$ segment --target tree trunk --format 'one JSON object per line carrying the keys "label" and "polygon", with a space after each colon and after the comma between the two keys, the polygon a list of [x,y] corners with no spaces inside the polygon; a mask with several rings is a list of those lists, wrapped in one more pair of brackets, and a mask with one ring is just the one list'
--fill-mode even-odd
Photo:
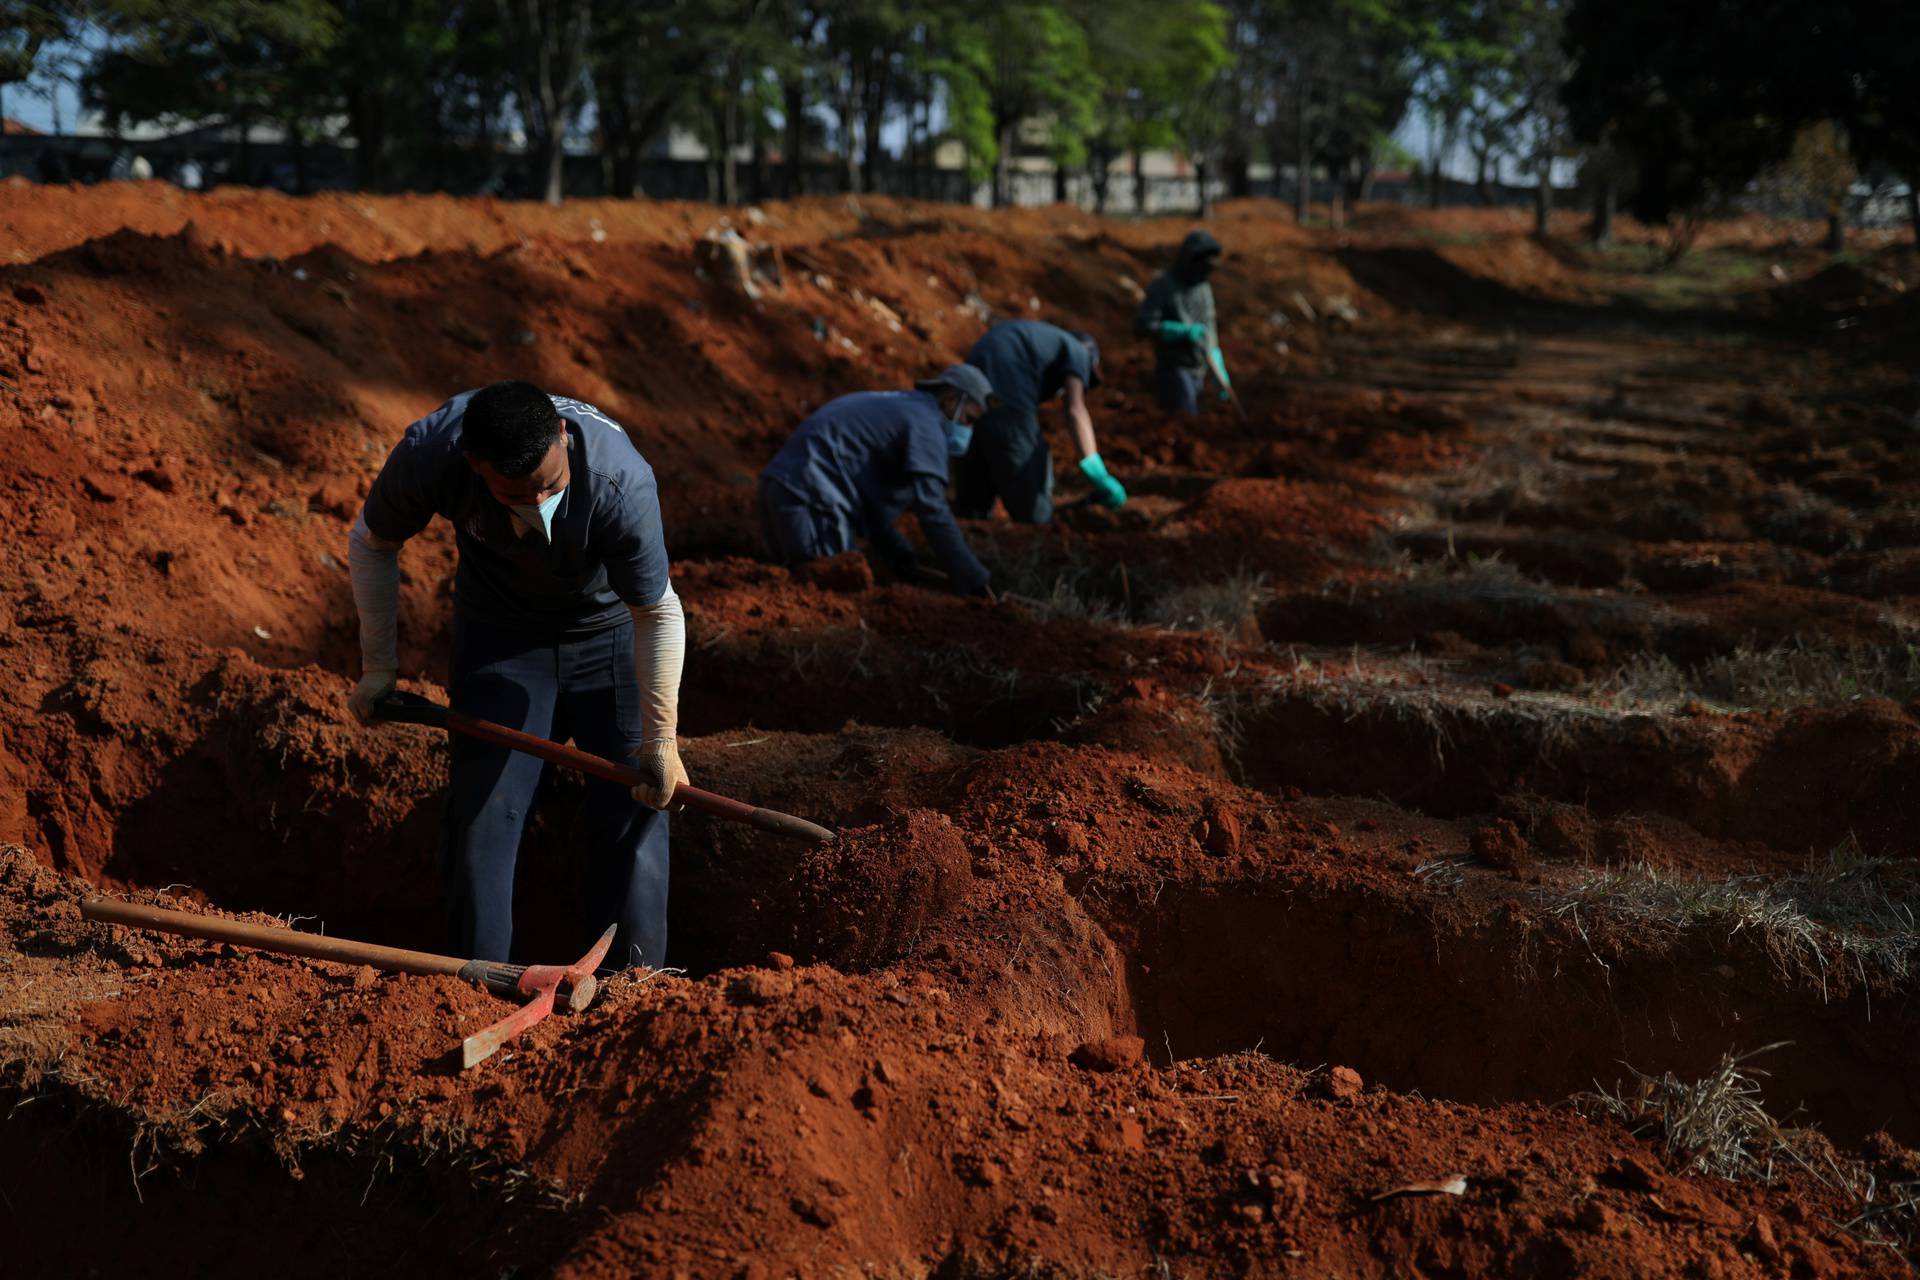
{"label": "tree trunk", "polygon": [[892,90],[891,79],[883,67],[870,70],[866,85],[865,106],[863,115],[864,133],[863,160],[863,188],[870,192],[880,191],[880,168],[883,157],[882,134],[886,104]]}
{"label": "tree trunk", "polygon": [[1488,170],[1490,155],[1486,152],[1476,152],[1476,174],[1474,184],[1476,195],[1482,206],[1487,206],[1493,203],[1492,196],[1488,182]]}
{"label": "tree trunk", "polygon": [[993,191],[993,204],[996,208],[1008,206],[1011,199],[1011,166],[1013,143],[1015,130],[1013,122],[1005,122],[999,130],[999,154],[996,164]]}
{"label": "tree trunk", "polygon": [[1241,199],[1249,198],[1252,194],[1251,165],[1250,156],[1240,149],[1230,150],[1225,158],[1226,180],[1229,194],[1234,198]]}
{"label": "tree trunk", "polygon": [[716,123],[721,203],[732,206],[740,203],[735,148],[737,136],[738,95],[731,80],[726,87],[717,115]]}
{"label": "tree trunk", "polygon": [[1839,254],[1845,252],[1847,246],[1844,210],[1839,208],[1830,209],[1825,246],[1826,251],[1832,254]]}
{"label": "tree trunk", "polygon": [[1211,216],[1212,204],[1209,189],[1209,165],[1205,156],[1195,158],[1195,167],[1198,191],[1197,212],[1198,218],[1204,220]]}
{"label": "tree trunk", "polygon": [[1132,171],[1134,190],[1134,199],[1136,214],[1145,215],[1148,211],[1147,185],[1144,170],[1142,148],[1136,145],[1132,152]]}
{"label": "tree trunk", "polygon": [[1553,191],[1551,181],[1551,156],[1541,156],[1537,165],[1538,170],[1535,194],[1535,236],[1543,239],[1549,237],[1553,207]]}
{"label": "tree trunk", "polygon": [[1307,224],[1310,198],[1311,168],[1312,159],[1308,123],[1309,94],[1304,77],[1301,82],[1297,107],[1295,150],[1296,175],[1295,180],[1295,215],[1297,223],[1302,226]]}
{"label": "tree trunk", "polygon": [[1591,234],[1592,243],[1597,246],[1605,246],[1611,243],[1613,238],[1613,226],[1617,194],[1614,182],[1609,179],[1599,183],[1596,189]]}
{"label": "tree trunk", "polygon": [[1111,176],[1112,154],[1103,147],[1098,147],[1093,154],[1091,173],[1095,213],[1104,215],[1108,205]]}
{"label": "tree trunk", "polygon": [[1053,203],[1058,204],[1066,203],[1068,199],[1068,173],[1065,165],[1056,160],[1053,170]]}
{"label": "tree trunk", "polygon": [[805,185],[803,167],[805,135],[804,117],[805,107],[805,89],[797,74],[783,85],[783,100],[785,137],[782,179],[782,195],[789,200],[804,193]]}
{"label": "tree trunk", "polygon": [[1920,179],[1909,178],[1907,198],[1909,220],[1914,232],[1916,244],[1920,244]]}

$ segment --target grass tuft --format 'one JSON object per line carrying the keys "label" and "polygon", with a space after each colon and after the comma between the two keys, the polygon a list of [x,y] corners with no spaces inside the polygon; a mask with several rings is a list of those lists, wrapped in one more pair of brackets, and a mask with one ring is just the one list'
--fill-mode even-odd
{"label": "grass tuft", "polygon": [[1584,935],[1586,919],[1610,917],[1673,933],[1702,927],[1755,936],[1783,972],[1816,978],[1825,999],[1829,975],[1838,967],[1869,983],[1876,979],[1902,983],[1912,980],[1920,939],[1916,916],[1920,894],[1900,863],[1864,855],[1852,837],[1800,875],[1774,879],[1746,875],[1714,880],[1680,876],[1645,863],[1593,870],[1571,886],[1553,892],[1549,905],[1554,914],[1571,919]]}
{"label": "grass tuft", "polygon": [[1920,696],[1920,645],[1817,647],[1802,642],[1768,648],[1740,648],[1688,669],[1657,653],[1638,653],[1592,689],[1593,695],[1644,709],[1670,710],[1694,700],[1726,712],[1834,705],[1874,696],[1904,702]]}
{"label": "grass tuft", "polygon": [[1843,1198],[1852,1207],[1852,1217],[1834,1225],[1868,1243],[1900,1250],[1909,1249],[1920,1234],[1920,1181],[1881,1181],[1864,1161],[1839,1155],[1815,1128],[1786,1125],[1765,1108],[1762,1082],[1767,1072],[1750,1066],[1752,1060],[1787,1044],[1780,1042],[1742,1053],[1725,1053],[1711,1073],[1689,1082],[1669,1072],[1653,1077],[1627,1066],[1632,1082],[1575,1096],[1571,1102],[1581,1113],[1615,1118],[1636,1135],[1660,1142],[1668,1164],[1680,1171],[1772,1186],[1794,1173]]}

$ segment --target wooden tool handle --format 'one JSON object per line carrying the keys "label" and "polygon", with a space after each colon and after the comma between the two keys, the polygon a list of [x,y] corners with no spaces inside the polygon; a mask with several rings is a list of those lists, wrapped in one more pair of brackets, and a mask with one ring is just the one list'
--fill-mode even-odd
{"label": "wooden tool handle", "polygon": [[460,975],[470,962],[459,958],[337,938],[106,899],[94,898],[81,902],[81,913],[88,919],[354,965],[363,964],[390,971],[426,975]]}
{"label": "wooden tool handle", "polygon": [[[631,788],[647,780],[638,769],[578,749],[448,709],[445,718],[446,728],[451,732],[543,758],[555,764]],[[834,831],[791,814],[754,806],[683,783],[676,788],[671,802],[717,817],[750,825],[760,830],[816,842],[833,840]]]}

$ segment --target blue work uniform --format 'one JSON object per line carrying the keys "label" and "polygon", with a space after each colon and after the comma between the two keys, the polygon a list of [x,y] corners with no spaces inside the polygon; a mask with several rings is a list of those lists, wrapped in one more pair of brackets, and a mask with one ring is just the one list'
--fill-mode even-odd
{"label": "blue work uniform", "polygon": [[[519,526],[471,468],[460,442],[467,391],[410,426],[372,485],[362,514],[369,532],[395,544],[419,533],[437,513],[453,524],[457,548],[450,700],[454,710],[620,761],[630,758],[642,743],[631,606],[655,605],[670,587],[654,473],[621,427],[590,404],[553,397],[566,431],[570,478],[547,537]],[[440,852],[454,954],[505,962],[511,947],[513,877],[522,832],[544,765],[537,757],[454,736]],[[626,787],[592,779],[579,851],[586,865],[581,952],[609,922],[620,926],[610,960],[660,967],[665,957],[669,817],[635,803]]]}
{"label": "blue work uniform", "polygon": [[760,475],[759,496],[764,529],[772,558],[784,564],[845,553],[863,535],[893,572],[911,577],[918,559],[896,525],[901,514],[911,511],[956,589],[970,594],[985,588],[989,574],[970,550],[946,503],[949,463],[945,416],[934,394],[918,391],[852,393],[829,402],[806,419]]}
{"label": "blue work uniform", "polygon": [[1000,403],[979,419],[970,450],[955,464],[955,514],[971,518],[987,516],[998,498],[1014,522],[1046,523],[1052,515],[1053,464],[1039,416],[1040,407],[1061,394],[1070,375],[1087,387],[1094,385],[1091,355],[1085,343],[1064,329],[1039,321],[1017,320],[995,325],[971,349],[966,361],[986,374]]}

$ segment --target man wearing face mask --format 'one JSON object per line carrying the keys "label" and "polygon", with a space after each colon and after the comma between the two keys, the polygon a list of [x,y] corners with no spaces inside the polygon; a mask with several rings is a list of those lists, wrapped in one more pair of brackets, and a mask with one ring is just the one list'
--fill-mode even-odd
{"label": "man wearing face mask", "polygon": [[956,591],[981,595],[989,589],[989,574],[970,550],[945,500],[951,459],[965,455],[971,443],[974,421],[993,397],[987,375],[969,365],[953,365],[909,391],[855,393],[831,401],[807,418],[760,475],[759,500],[765,535],[773,560],[788,565],[849,552],[863,536],[895,576],[909,581],[918,575],[918,556],[896,526],[899,516],[911,510]]}
{"label": "man wearing face mask", "polygon": [[1222,400],[1229,397],[1230,379],[1219,343],[1214,300],[1209,279],[1222,253],[1222,245],[1205,230],[1194,230],[1180,244],[1173,267],[1153,281],[1137,311],[1134,328],[1136,335],[1156,342],[1155,395],[1160,408],[1190,414],[1196,413],[1209,367],[1220,383]]}
{"label": "man wearing face mask", "polygon": [[[654,474],[624,430],[593,406],[511,380],[459,395],[409,427],[374,481],[349,538],[349,557],[365,672],[349,702],[363,723],[396,682],[399,548],[439,514],[453,525],[458,550],[449,695],[454,710],[635,764],[647,780],[631,789],[597,779],[587,784],[585,831],[577,847],[587,862],[583,944],[611,922],[620,926],[610,958],[660,968],[665,955],[669,800],[686,775],[677,750],[677,701],[685,644],[682,609],[670,582]],[[455,736],[439,851],[455,955],[507,961],[512,937],[512,891],[519,841],[543,766],[535,757]]]}
{"label": "man wearing face mask", "polygon": [[1041,405],[1062,396],[1067,420],[1080,456],[1079,469],[1101,503],[1116,508],[1124,505],[1127,493],[1101,460],[1084,393],[1099,383],[1100,355],[1092,335],[1033,320],[1012,320],[995,325],[972,347],[966,362],[986,373],[1001,403],[982,415],[971,450],[956,463],[954,511],[964,518],[987,516],[998,499],[1012,521],[1045,524],[1052,518],[1054,478],[1052,455],[1039,418]]}

